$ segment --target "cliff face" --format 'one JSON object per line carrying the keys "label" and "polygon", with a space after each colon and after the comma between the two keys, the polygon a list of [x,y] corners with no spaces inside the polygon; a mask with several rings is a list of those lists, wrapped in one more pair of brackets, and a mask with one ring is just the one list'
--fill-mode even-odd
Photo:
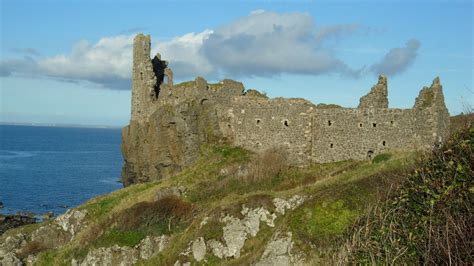
{"label": "cliff face", "polygon": [[209,84],[200,76],[193,81],[173,85],[173,73],[158,53],[152,60],[150,56],[150,37],[139,34],[134,41],[134,50],[132,102],[132,114],[130,125],[124,128],[122,148],[125,161],[122,174],[122,180],[125,186],[132,184],[168,178],[192,163],[198,158],[200,149],[203,144],[222,143],[239,146],[257,153],[277,147],[285,150],[289,160],[294,165],[305,166],[314,163],[322,163],[354,159],[359,160],[371,159],[378,154],[398,150],[430,149],[433,144],[444,141],[448,131],[448,112],[444,102],[441,84],[437,77],[429,88],[425,87],[420,93],[413,108],[409,109],[388,109],[388,100],[387,77],[381,76],[368,94],[361,98],[358,108],[347,108],[316,105],[304,99],[269,98],[254,90],[245,91],[244,87],[240,82],[224,80],[216,84]]}
{"label": "cliff face", "polygon": [[216,128],[218,124],[215,110],[210,109],[208,104],[201,104],[197,101],[190,102],[182,102],[174,106],[166,105],[159,106],[156,110],[149,118],[147,123],[141,123],[137,121],[131,121],[130,125],[124,128],[122,134],[123,140],[122,145],[122,149],[125,160],[122,175],[122,180],[125,186],[134,183],[151,181],[168,177],[179,171],[185,166],[193,162],[199,154],[199,148],[201,144],[220,138],[219,132]]}

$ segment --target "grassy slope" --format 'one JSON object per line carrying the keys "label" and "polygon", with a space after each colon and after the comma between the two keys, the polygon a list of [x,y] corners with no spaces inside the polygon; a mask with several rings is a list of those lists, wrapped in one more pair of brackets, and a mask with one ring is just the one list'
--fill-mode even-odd
{"label": "grassy slope", "polygon": [[[243,203],[249,206],[263,206],[272,209],[271,199],[275,197],[288,197],[296,194],[313,196],[303,206],[276,220],[276,228],[292,231],[298,248],[316,260],[328,249],[332,248],[333,239],[341,235],[353,222],[365,208],[368,202],[376,198],[377,193],[383,193],[394,183],[398,183],[406,169],[412,167],[414,154],[397,154],[379,157],[376,163],[348,161],[326,164],[319,164],[306,168],[290,168],[263,179],[250,179],[240,178],[234,175],[223,175],[221,169],[231,169],[255,159],[255,155],[243,149],[223,146],[202,147],[201,159],[194,165],[173,178],[159,182],[135,185],[91,200],[78,208],[88,210],[88,227],[79,233],[75,240],[59,249],[40,253],[38,265],[57,264],[69,264],[72,258],[83,258],[90,249],[118,244],[124,246],[133,246],[147,235],[159,235],[167,232],[171,229],[172,236],[171,245],[163,254],[153,258],[144,264],[173,264],[190,241],[204,235],[206,239],[219,237],[222,233],[222,225],[217,221],[221,212],[237,215]],[[192,205],[192,213],[178,221],[170,223],[167,219],[149,226],[145,225],[133,228],[121,228],[117,226],[132,208],[143,202],[153,202],[157,192],[163,188],[180,185],[187,187],[185,203]],[[257,237],[247,241],[240,259],[224,262],[228,264],[240,264],[255,261],[261,254],[274,229],[263,226]],[[205,216],[210,217],[210,222],[199,230],[199,224]],[[219,262],[217,258],[207,254],[208,263],[213,264]]]}

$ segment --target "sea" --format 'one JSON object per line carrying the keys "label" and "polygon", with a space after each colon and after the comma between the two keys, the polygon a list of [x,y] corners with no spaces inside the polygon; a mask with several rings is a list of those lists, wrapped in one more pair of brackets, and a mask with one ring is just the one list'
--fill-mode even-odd
{"label": "sea", "polygon": [[38,215],[52,212],[56,215],[63,213],[69,208],[77,206],[96,196],[122,188],[120,181],[120,176],[123,160],[120,149],[121,137],[121,130],[117,128],[95,128],[0,125],[0,200],[4,206],[0,210],[0,214],[11,214],[19,212],[28,212]]}

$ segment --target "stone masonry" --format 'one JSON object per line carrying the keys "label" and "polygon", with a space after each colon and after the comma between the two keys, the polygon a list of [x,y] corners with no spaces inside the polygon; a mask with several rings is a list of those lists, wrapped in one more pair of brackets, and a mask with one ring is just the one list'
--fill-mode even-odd
{"label": "stone masonry", "polygon": [[258,152],[275,147],[279,147],[287,151],[290,161],[299,166],[352,159],[357,160],[368,160],[381,153],[398,150],[403,151],[429,148],[445,139],[448,133],[449,114],[444,102],[444,98],[439,78],[435,79],[430,87],[423,87],[412,109],[396,109],[388,108],[387,78],[381,75],[369,93],[361,98],[358,108],[345,108],[335,105],[316,105],[304,99],[269,98],[255,90],[246,91],[242,83],[230,80],[224,80],[216,84],[210,84],[204,79],[198,76],[195,80],[173,85],[173,74],[166,61],[161,60],[160,54],[150,59],[150,37],[139,33],[134,40],[132,96],[132,114],[130,124],[123,129],[123,138],[122,149],[125,161],[122,174],[123,185],[167,178],[192,163],[198,158],[200,145],[211,143],[226,143]]}

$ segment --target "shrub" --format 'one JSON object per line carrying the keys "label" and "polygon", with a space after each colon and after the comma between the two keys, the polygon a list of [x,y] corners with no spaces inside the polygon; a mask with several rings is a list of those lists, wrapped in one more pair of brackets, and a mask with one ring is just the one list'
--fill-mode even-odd
{"label": "shrub", "polygon": [[21,257],[26,257],[27,255],[34,254],[32,255],[37,254],[48,249],[48,248],[44,246],[44,244],[38,241],[32,241],[28,242],[23,246],[18,254]]}
{"label": "shrub", "polygon": [[474,172],[472,167],[474,160],[473,151],[474,128],[464,128],[449,139],[442,148],[435,149],[430,157],[420,162],[417,168],[407,179],[398,190],[380,204],[371,207],[364,216],[360,218],[351,231],[344,242],[343,247],[336,255],[337,263],[388,264],[470,264],[473,260],[472,256],[473,244],[472,240],[474,219],[473,211],[474,201],[472,194]]}
{"label": "shrub", "polygon": [[127,209],[122,212],[114,219],[117,225],[117,228],[124,231],[140,229],[145,230],[153,229],[157,231],[158,234],[166,233],[175,229],[184,221],[191,216],[192,206],[190,203],[184,201],[180,198],[176,196],[166,196],[155,202],[140,202]]}
{"label": "shrub", "polygon": [[288,169],[288,165],[287,152],[282,148],[274,148],[268,149],[259,154],[256,155],[254,160],[249,163],[249,167],[248,174],[243,177],[244,181],[251,182],[257,182],[274,178],[278,176],[282,173]]}

